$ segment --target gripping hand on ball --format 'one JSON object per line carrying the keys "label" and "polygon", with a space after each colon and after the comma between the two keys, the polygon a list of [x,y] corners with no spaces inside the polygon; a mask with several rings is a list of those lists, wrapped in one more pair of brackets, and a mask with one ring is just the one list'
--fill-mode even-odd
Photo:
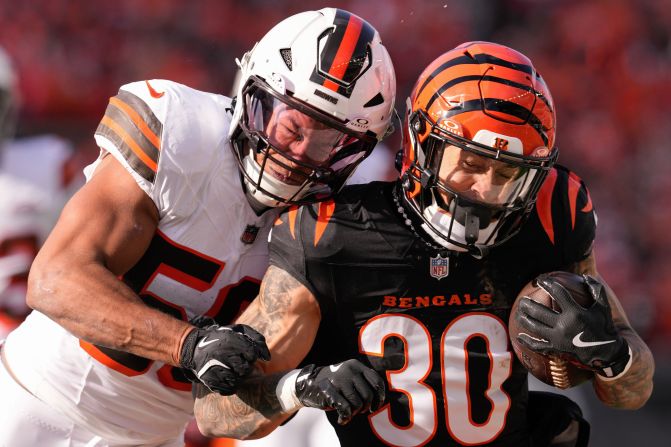
{"label": "gripping hand on ball", "polygon": [[526,297],[521,300],[515,318],[523,331],[517,337],[518,341],[533,351],[546,355],[558,355],[589,368],[604,377],[615,377],[624,371],[630,359],[630,351],[627,343],[614,327],[612,316],[605,289],[600,282],[588,275],[583,275],[585,286],[594,300],[593,304],[588,308],[581,307],[572,297],[569,291],[550,275],[540,275],[537,279],[538,285],[544,289],[561,308],[559,313]]}
{"label": "gripping hand on ball", "polygon": [[250,327],[240,324],[229,326],[222,326],[215,323],[208,326],[193,329],[184,340],[181,350],[180,363],[182,367],[188,371],[187,377],[192,380],[200,382],[212,391],[225,395],[230,395],[234,393],[239,383],[251,370],[253,363],[259,358],[266,361],[270,359],[270,353],[262,335]]}

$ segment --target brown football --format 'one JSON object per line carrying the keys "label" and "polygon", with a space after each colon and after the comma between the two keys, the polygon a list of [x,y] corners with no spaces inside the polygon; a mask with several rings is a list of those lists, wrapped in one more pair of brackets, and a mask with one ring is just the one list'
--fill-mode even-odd
{"label": "brown football", "polygon": [[[581,368],[566,360],[554,355],[547,356],[530,350],[517,341],[517,335],[521,332],[514,318],[517,312],[520,298],[525,296],[556,311],[561,312],[560,307],[545,290],[538,286],[536,280],[531,280],[518,295],[512,307],[509,322],[509,332],[512,345],[517,357],[529,372],[544,383],[563,389],[569,388],[580,384],[592,378],[594,373],[590,370]],[[594,301],[585,284],[582,276],[564,271],[557,271],[548,273],[568,290],[575,302],[586,308],[590,307]]]}

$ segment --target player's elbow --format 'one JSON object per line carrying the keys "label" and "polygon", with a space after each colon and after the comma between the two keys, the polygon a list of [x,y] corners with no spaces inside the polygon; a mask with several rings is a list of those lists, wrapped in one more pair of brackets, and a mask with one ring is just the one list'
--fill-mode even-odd
{"label": "player's elbow", "polygon": [[59,303],[60,296],[57,292],[59,289],[58,285],[59,269],[57,263],[52,263],[40,262],[39,256],[33,264],[29,273],[27,286],[26,303],[29,307],[50,316],[58,313],[58,309],[62,308],[60,301]]}

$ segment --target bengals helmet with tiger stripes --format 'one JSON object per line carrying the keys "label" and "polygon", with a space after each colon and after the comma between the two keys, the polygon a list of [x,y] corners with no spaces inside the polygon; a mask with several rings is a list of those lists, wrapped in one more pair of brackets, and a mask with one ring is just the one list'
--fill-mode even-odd
{"label": "bengals helmet with tiger stripes", "polygon": [[[320,10],[303,12],[287,18],[276,25],[239,61],[240,77],[230,135],[248,193],[268,207],[304,203],[325,198],[338,191],[355,168],[392,129],[391,118],[394,110],[396,81],[392,62],[377,30],[365,20],[343,9],[325,8]],[[268,128],[271,114],[281,108],[297,110],[319,123],[329,132],[338,131],[338,138],[329,138],[325,156],[310,159],[321,161],[308,163],[292,157],[275,142]],[[295,180],[292,184],[272,175],[272,166],[291,171]]]}
{"label": "bengals helmet with tiger stripes", "polygon": [[[481,257],[486,250],[504,242],[517,233],[535,202],[537,193],[559,152],[555,146],[555,108],[549,89],[529,59],[517,51],[502,45],[486,42],[467,42],[438,57],[421,74],[408,101],[405,119],[401,165],[401,183],[405,205],[421,219],[423,229],[434,241],[451,250],[466,251]],[[455,179],[462,174],[469,175],[487,173],[494,199],[473,191],[474,187],[460,185]]]}

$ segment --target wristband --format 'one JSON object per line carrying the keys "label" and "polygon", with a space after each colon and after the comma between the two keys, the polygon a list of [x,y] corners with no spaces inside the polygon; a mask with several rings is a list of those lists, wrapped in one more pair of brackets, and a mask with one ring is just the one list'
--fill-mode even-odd
{"label": "wristband", "polygon": [[606,382],[616,380],[626,374],[631,366],[633,359],[632,352],[630,347],[628,347],[628,360],[626,364],[620,373],[614,376],[608,376],[609,371],[612,375],[612,368],[603,368],[603,374],[597,374],[599,380],[606,381]]}
{"label": "wristband", "polygon": [[296,395],[296,380],[301,370],[296,369],[289,372],[282,377],[279,381],[276,388],[276,395],[283,412],[288,413],[297,410],[303,406]]}

